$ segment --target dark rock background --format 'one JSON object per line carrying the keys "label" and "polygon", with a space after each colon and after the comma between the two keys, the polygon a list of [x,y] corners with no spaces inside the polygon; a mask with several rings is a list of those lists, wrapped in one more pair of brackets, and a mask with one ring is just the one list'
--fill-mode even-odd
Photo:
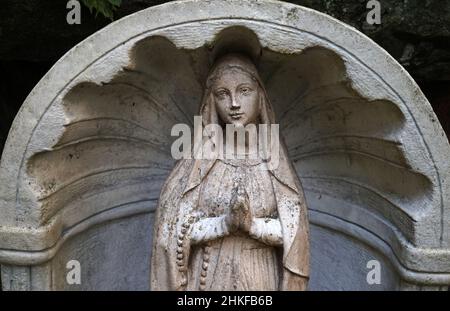
{"label": "dark rock background", "polygon": [[[328,14],[362,31],[384,48],[403,65],[418,83],[431,103],[448,136],[450,135],[450,0],[381,0],[381,25],[370,26],[366,22],[366,16],[369,10],[366,6],[368,0],[294,0],[289,2],[306,6]],[[82,40],[111,22],[100,15],[96,17],[83,7],[81,18],[81,25],[67,25],[66,20],[66,0],[2,0],[0,4],[0,148],[1,151],[14,117],[27,95],[42,77],[61,56]],[[124,0],[115,15],[117,19],[142,9],[170,1],[158,0]]]}

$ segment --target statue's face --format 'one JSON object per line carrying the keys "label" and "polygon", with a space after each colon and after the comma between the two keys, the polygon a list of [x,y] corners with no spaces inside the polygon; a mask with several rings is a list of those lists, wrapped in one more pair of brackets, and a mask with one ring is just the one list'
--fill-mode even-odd
{"label": "statue's face", "polygon": [[257,82],[253,80],[250,76],[237,70],[226,70],[215,82],[212,89],[218,115],[224,123],[231,124],[238,126],[245,126],[257,122],[259,115],[259,88]]}

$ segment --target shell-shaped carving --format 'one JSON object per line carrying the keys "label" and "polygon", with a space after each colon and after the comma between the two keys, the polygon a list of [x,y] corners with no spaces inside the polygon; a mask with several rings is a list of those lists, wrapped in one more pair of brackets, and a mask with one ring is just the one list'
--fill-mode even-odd
{"label": "shell-shaped carving", "polygon": [[[63,135],[51,150],[36,154],[29,163],[29,172],[35,179],[40,201],[44,205],[41,221],[45,223],[61,210],[95,209],[99,211],[125,205],[146,202],[155,206],[161,186],[174,164],[170,151],[171,143],[174,138],[170,136],[172,126],[182,122],[191,126],[200,104],[205,74],[211,57],[208,47],[191,50],[179,49],[164,37],[151,37],[136,43],[131,52],[131,63],[112,79],[99,85],[92,83],[79,83],[64,98],[64,110],[67,121]],[[411,168],[402,146],[401,133],[404,129],[405,117],[397,105],[386,99],[366,99],[352,88],[343,60],[335,53],[322,47],[312,47],[298,54],[286,55],[263,49],[259,67],[274,108],[290,155],[304,186],[310,210],[334,214],[339,203],[354,209],[360,208],[398,227],[407,238],[414,241],[414,224],[429,203],[430,181],[423,175]]]}

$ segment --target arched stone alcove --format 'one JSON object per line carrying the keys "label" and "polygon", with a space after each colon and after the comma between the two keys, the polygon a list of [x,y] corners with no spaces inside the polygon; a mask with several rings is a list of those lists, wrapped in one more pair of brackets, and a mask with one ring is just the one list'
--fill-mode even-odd
{"label": "arched stone alcove", "polygon": [[[292,160],[303,184],[310,214],[312,253],[310,290],[446,289],[450,281],[448,162],[449,144],[429,104],[412,79],[388,54],[361,33],[323,14],[302,7],[274,1],[199,1],[189,0],[150,8],[115,22],[78,45],[60,60],[35,88],[23,105],[12,127],[2,158],[0,173],[0,260],[3,289],[148,289],[153,216],[161,186],[174,164],[170,151],[172,126],[177,123],[191,124],[200,104],[204,80],[212,59],[231,45],[244,44],[258,61],[258,66],[274,108]],[[81,263],[81,285],[71,285],[66,282],[67,264],[72,259]],[[369,260],[378,260],[381,265],[381,285],[371,285],[366,280]]]}

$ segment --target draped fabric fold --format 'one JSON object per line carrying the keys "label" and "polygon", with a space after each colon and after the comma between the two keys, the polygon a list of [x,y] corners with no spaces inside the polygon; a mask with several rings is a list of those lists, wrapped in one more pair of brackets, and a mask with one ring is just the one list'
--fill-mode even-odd
{"label": "draped fabric fold", "polygon": [[[154,230],[151,275],[151,290],[185,290],[189,282],[188,277],[188,268],[191,245],[189,238],[189,231],[196,219],[200,190],[202,183],[218,159],[207,160],[197,159],[183,159],[178,162],[163,187],[156,215]],[[283,270],[279,286],[279,290],[304,290],[309,276],[309,231],[307,209],[304,194],[298,177],[289,159],[284,145],[281,141],[277,150],[270,150],[272,157],[276,151],[279,159],[277,166],[268,170],[275,196],[277,213],[282,227],[283,243],[283,251],[282,262]],[[236,68],[247,73],[257,80],[260,87],[260,123],[271,125],[275,123],[273,111],[255,66],[248,60],[242,57],[234,57],[218,63],[211,71],[210,77],[214,77],[218,72],[232,68]],[[208,79],[202,105],[200,110],[203,120],[203,126],[213,123],[220,123],[214,108],[214,102],[211,96],[210,83]]]}

